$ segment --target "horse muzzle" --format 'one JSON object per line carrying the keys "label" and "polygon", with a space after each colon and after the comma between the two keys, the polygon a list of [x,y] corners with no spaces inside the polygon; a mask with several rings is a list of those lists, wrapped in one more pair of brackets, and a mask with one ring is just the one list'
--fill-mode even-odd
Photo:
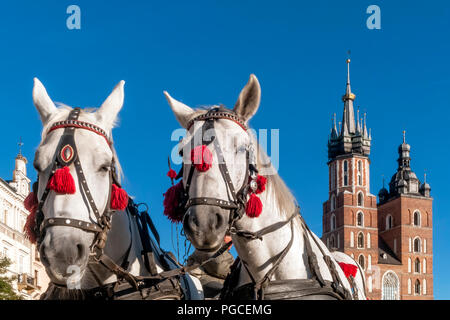
{"label": "horse muzzle", "polygon": [[183,223],[185,233],[188,239],[194,246],[198,250],[211,252],[217,250],[222,245],[224,237],[228,227],[229,210],[214,206],[200,205],[194,205],[189,208],[184,216]]}

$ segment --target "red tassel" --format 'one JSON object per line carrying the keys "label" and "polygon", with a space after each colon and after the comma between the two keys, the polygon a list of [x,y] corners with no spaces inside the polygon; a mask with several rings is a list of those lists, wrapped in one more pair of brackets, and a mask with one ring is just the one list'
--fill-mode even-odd
{"label": "red tassel", "polygon": [[170,169],[167,174],[168,177],[172,179],[175,179],[177,176],[177,174],[175,170],[171,169]]}
{"label": "red tassel", "polygon": [[48,188],[60,194],[73,194],[76,192],[75,183],[73,178],[70,172],[70,167],[66,166],[56,170],[54,174],[48,183]]}
{"label": "red tassel", "polygon": [[353,277],[355,277],[357,272],[357,266],[352,264],[348,264],[341,262],[339,262],[339,264],[344,273],[347,278],[351,275]]}
{"label": "red tassel", "polygon": [[212,165],[212,161],[213,157],[212,153],[205,144],[194,148],[191,152],[191,161],[198,171],[203,172],[209,170]]}
{"label": "red tassel", "polygon": [[24,226],[24,230],[25,236],[30,242],[34,244],[37,242],[36,235],[34,231],[36,227],[36,220],[37,202],[36,205],[35,205],[29,209],[27,208],[30,212],[26,220],[26,222]]}
{"label": "red tassel", "polygon": [[250,196],[249,200],[247,202],[246,209],[246,213],[248,217],[253,218],[257,218],[261,214],[263,205],[259,197],[252,193]]}
{"label": "red tassel", "polygon": [[259,175],[257,177],[257,181],[256,181],[258,186],[256,191],[254,192],[257,194],[259,194],[265,191],[267,180],[267,178],[263,176]]}
{"label": "red tassel", "polygon": [[111,209],[116,210],[123,210],[127,207],[128,203],[128,196],[126,192],[126,191],[114,184],[112,184],[111,197],[111,206],[110,204]]}
{"label": "red tassel", "polygon": [[37,207],[38,201],[37,197],[34,192],[30,192],[28,196],[26,197],[24,201],[24,205],[25,209],[31,212],[36,205]]}
{"label": "red tassel", "polygon": [[168,218],[170,220],[174,223],[181,222],[183,218],[184,214],[183,210],[179,206],[183,191],[184,190],[182,180],[179,183],[171,187],[163,194],[164,198],[163,204],[164,208],[164,213]]}

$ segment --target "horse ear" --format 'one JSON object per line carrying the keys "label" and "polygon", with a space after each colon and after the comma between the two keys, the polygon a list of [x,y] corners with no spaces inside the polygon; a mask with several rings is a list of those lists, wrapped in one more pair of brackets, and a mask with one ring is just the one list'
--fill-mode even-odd
{"label": "horse ear", "polygon": [[257,111],[260,103],[261,91],[260,85],[255,75],[251,74],[248,82],[241,92],[233,110],[237,114],[241,117],[247,122]]}
{"label": "horse ear", "polygon": [[194,111],[193,109],[179,101],[178,101],[170,96],[168,92],[164,91],[164,94],[177,120],[183,128],[186,128],[188,123],[189,119]]}
{"label": "horse ear", "polygon": [[34,104],[40,116],[42,122],[45,123],[49,118],[52,113],[57,110],[55,105],[49,96],[44,86],[38,78],[34,78],[34,84],[32,94]]}
{"label": "horse ear", "polygon": [[110,94],[103,103],[96,113],[98,120],[103,123],[106,127],[110,128],[112,127],[117,116],[123,106],[124,102],[124,87],[125,81],[121,80],[115,87]]}

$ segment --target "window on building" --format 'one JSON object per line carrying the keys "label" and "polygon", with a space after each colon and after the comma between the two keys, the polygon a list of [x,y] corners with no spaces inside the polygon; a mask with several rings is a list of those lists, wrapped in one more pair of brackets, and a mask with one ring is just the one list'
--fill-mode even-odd
{"label": "window on building", "polygon": [[330,169],[331,171],[331,190],[334,190],[336,185],[336,166],[334,161],[331,165]]}
{"label": "window on building", "polygon": [[332,194],[331,199],[331,211],[334,211],[336,208],[336,198],[334,194]]}
{"label": "window on building", "polygon": [[358,235],[357,241],[358,247],[359,248],[364,248],[364,235],[361,231]]}
{"label": "window on building", "polygon": [[363,270],[365,270],[365,260],[364,255],[360,255],[358,259],[358,262]]}
{"label": "window on building", "polygon": [[392,228],[393,226],[393,217],[389,214],[388,216],[387,214],[386,221],[386,230],[388,230]]}
{"label": "window on building", "polygon": [[388,271],[383,275],[382,282],[382,300],[399,300],[399,281],[397,276],[394,272],[390,271]]}
{"label": "window on building", "polygon": [[364,225],[364,217],[363,212],[358,212],[357,215],[357,226],[363,227]]}
{"label": "window on building", "polygon": [[419,211],[415,211],[414,214],[414,226],[420,226],[421,224],[420,213]]}
{"label": "window on building", "polygon": [[421,293],[421,288],[420,281],[417,279],[414,286],[414,291],[415,295],[420,295]]}
{"label": "window on building", "polygon": [[414,266],[414,269],[415,273],[420,273],[420,260],[417,258],[416,258]]}
{"label": "window on building", "polygon": [[331,235],[330,240],[330,249],[336,248],[336,243],[334,235]]}
{"label": "window on building", "polygon": [[364,205],[364,197],[362,192],[359,192],[357,198],[357,205],[361,207]]}
{"label": "window on building", "polygon": [[354,247],[354,233],[353,230],[350,234],[350,247]]}
{"label": "window on building", "polygon": [[414,252],[419,253],[421,251],[421,247],[420,238],[416,238],[415,240],[414,238]]}
{"label": "window on building", "polygon": [[336,217],[333,213],[331,216],[330,223],[331,232],[332,231],[336,229]]}
{"label": "window on building", "polygon": [[343,163],[343,171],[344,179],[343,183],[345,187],[346,186],[348,185],[348,162],[346,159]]}
{"label": "window on building", "polygon": [[423,295],[426,295],[427,293],[427,284],[426,279],[423,279]]}
{"label": "window on building", "polygon": [[362,162],[360,159],[358,162],[358,176],[357,174],[358,184],[360,186],[362,186],[363,182],[362,184]]}
{"label": "window on building", "polygon": [[423,259],[423,273],[425,274],[427,272],[426,267],[426,259]]}

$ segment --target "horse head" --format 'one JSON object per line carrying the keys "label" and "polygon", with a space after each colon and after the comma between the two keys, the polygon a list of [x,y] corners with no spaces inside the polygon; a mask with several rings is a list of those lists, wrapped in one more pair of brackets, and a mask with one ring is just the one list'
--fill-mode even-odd
{"label": "horse head", "polygon": [[[102,238],[101,233],[111,222],[111,213],[114,209],[123,210],[128,199],[122,199],[121,208],[117,208],[117,192],[122,192],[116,171],[120,169],[112,142],[112,129],[117,116],[123,105],[124,97],[124,81],[120,82],[100,107],[94,110],[73,109],[63,105],[57,108],[40,81],[34,79],[33,100],[41,119],[43,126],[42,140],[35,153],[34,166],[38,173],[38,181],[33,188],[38,205],[34,208],[36,216],[34,229],[37,237],[41,258],[53,284],[66,286],[73,272],[78,273],[78,280],[83,277],[89,259],[96,247],[105,245],[106,237]],[[124,240],[123,246],[129,245]],[[119,195],[128,198],[123,193]]]}
{"label": "horse head", "polygon": [[187,134],[180,145],[183,158],[183,187],[186,209],[183,219],[184,229],[187,237],[198,250],[211,251],[217,250],[223,243],[224,236],[228,233],[234,222],[242,217],[245,211],[249,212],[247,198],[252,196],[257,174],[254,158],[253,141],[247,129],[248,122],[254,115],[259,107],[261,90],[256,76],[251,75],[248,82],[241,92],[233,110],[227,109],[222,106],[213,106],[207,109],[195,110],[171,97],[166,91],[165,94],[171,108],[181,126],[187,130]]}

